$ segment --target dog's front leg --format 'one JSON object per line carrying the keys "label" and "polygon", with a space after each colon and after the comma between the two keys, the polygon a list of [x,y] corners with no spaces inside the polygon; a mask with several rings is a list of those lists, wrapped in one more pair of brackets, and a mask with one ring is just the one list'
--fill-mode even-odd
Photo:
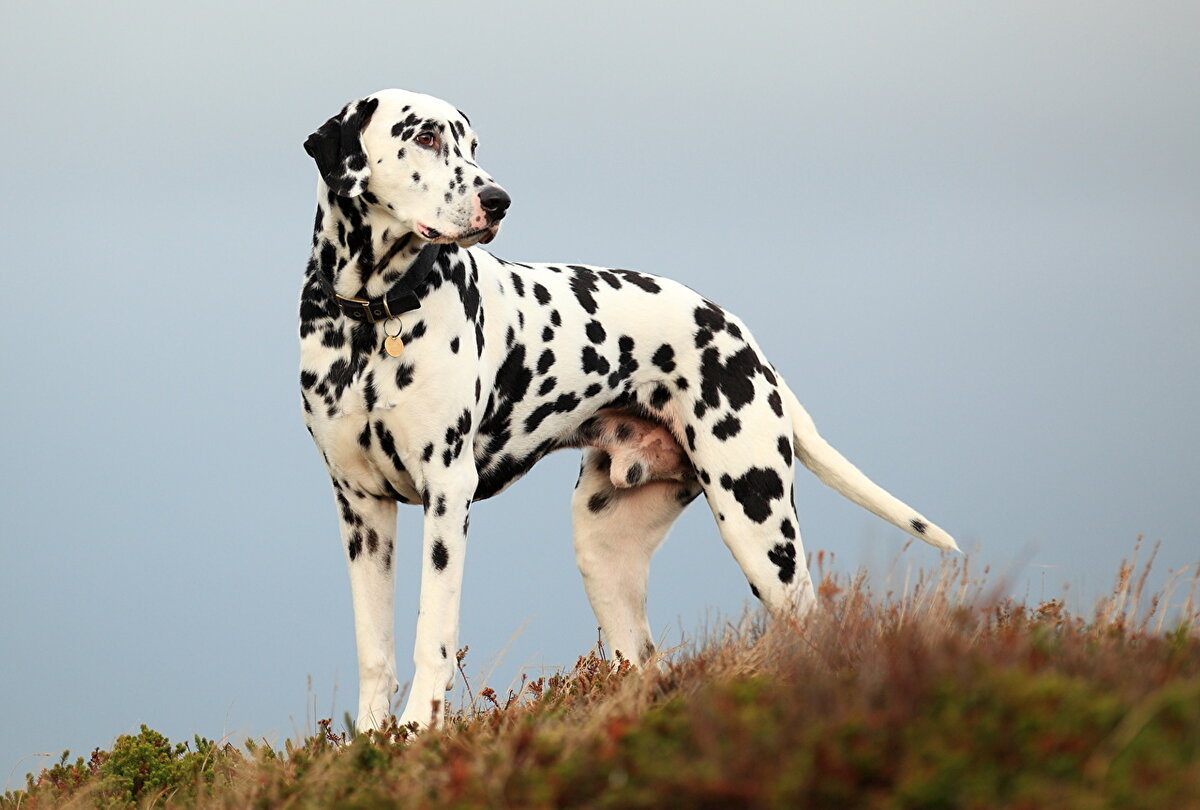
{"label": "dog's front leg", "polygon": [[396,675],[393,614],[394,610],[394,542],[397,506],[395,501],[357,494],[334,481],[334,493],[337,501],[343,546],[347,555],[352,594],[359,673],[359,703],[356,727],[361,731],[380,727],[391,714],[391,700],[399,686]]}
{"label": "dog's front leg", "polygon": [[455,669],[461,592],[464,568],[469,509],[477,485],[477,473],[469,453],[465,459],[426,478],[422,491],[424,506],[423,554],[419,608],[414,655],[415,675],[405,709],[400,718],[401,725],[414,721],[421,726],[436,725],[441,721],[446,691],[453,687]]}

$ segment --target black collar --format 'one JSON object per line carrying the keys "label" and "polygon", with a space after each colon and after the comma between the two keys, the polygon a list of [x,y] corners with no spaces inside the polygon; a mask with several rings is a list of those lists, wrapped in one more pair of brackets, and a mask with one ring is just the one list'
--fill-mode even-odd
{"label": "black collar", "polygon": [[420,301],[414,291],[428,278],[442,252],[442,245],[430,244],[424,247],[402,278],[380,298],[373,299],[344,297],[336,293],[331,283],[319,269],[316,273],[318,279],[346,317],[359,322],[376,323],[420,307]]}

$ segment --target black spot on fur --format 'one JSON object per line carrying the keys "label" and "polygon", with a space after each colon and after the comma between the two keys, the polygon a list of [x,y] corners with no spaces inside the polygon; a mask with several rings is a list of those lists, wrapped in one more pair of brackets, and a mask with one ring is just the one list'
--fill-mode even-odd
{"label": "black spot on fur", "polygon": [[364,403],[368,412],[372,411],[377,402],[377,394],[374,383],[374,374],[372,370],[367,376],[364,383]]}
{"label": "black spot on fur", "polygon": [[794,579],[796,568],[796,551],[794,543],[790,541],[784,544],[776,544],[768,554],[768,559],[780,569],[778,575],[781,582],[789,583]]}
{"label": "black spot on fur", "polygon": [[625,480],[626,484],[633,486],[637,484],[642,480],[644,473],[644,468],[640,462],[636,462],[627,469]]}
{"label": "black spot on fur", "polygon": [[405,468],[397,452],[394,438],[390,431],[389,432],[381,421],[374,424],[376,438],[378,439],[381,450],[388,456],[396,470],[400,472],[404,472]]}
{"label": "black spot on fur", "polygon": [[339,487],[335,483],[335,492],[337,501],[339,505],[343,522],[351,526],[357,527],[362,525],[362,518],[354,511],[349,502]]}
{"label": "black spot on fur", "polygon": [[697,326],[703,329],[707,329],[714,332],[721,331],[726,326],[726,320],[724,312],[717,306],[711,302],[705,301],[704,305],[697,307],[694,311],[694,319]]}
{"label": "black spot on fur", "polygon": [[610,388],[614,388],[633,374],[639,367],[638,361],[633,358],[632,354],[635,344],[633,338],[628,335],[622,335],[618,341],[620,355],[618,361],[618,369],[608,376],[607,381]]}
{"label": "black spot on fur", "polygon": [[664,343],[657,349],[652,357],[652,362],[665,373],[670,373],[677,367],[674,358],[674,350],[672,346]]}
{"label": "black spot on fur", "polygon": [[427,327],[424,321],[422,320],[416,323],[409,332],[403,336],[403,341],[406,346],[412,342],[424,336],[427,331]]}
{"label": "black spot on fur", "polygon": [[718,407],[723,394],[731,409],[736,411],[754,400],[754,384],[753,379],[759,368],[759,362],[754,350],[746,346],[722,362],[718,350],[713,346],[704,351],[701,364],[701,396],[707,405],[714,408]]}
{"label": "black spot on fur", "polygon": [[395,381],[397,389],[402,390],[413,382],[414,378],[414,370],[412,365],[407,363],[402,363],[397,366]]}
{"label": "black spot on fur", "polygon": [[633,271],[621,269],[613,269],[611,272],[618,275],[625,281],[639,288],[648,293],[659,293],[662,289],[655,279],[644,274]]}
{"label": "black spot on fur", "polygon": [[783,498],[783,481],[775,470],[757,467],[753,467],[736,479],[725,473],[720,480],[722,487],[733,492],[735,498],[741,505],[747,518],[757,523],[764,523],[771,514],[771,502]]}
{"label": "black spot on fur", "polygon": [[737,435],[741,429],[741,423],[739,419],[731,413],[723,419],[715,424],[712,431],[714,436],[720,440],[724,441]]}
{"label": "black spot on fur", "polygon": [[441,571],[445,569],[449,561],[449,555],[448,550],[442,540],[438,539],[434,543],[431,556],[431,561],[437,571]]}
{"label": "black spot on fur", "polygon": [[781,435],[778,439],[777,448],[785,463],[788,467],[792,466],[793,460],[793,448],[792,441],[789,437]]}
{"label": "black spot on fur", "polygon": [[344,328],[338,328],[330,327],[325,330],[322,337],[322,342],[324,346],[332,348],[340,348],[346,344],[346,336]]}
{"label": "black spot on fur", "polygon": [[613,272],[606,270],[602,270],[598,272],[599,278],[614,289],[619,289],[623,286],[620,280]]}
{"label": "black spot on fur", "polygon": [[532,373],[524,365],[526,354],[524,345],[519,344],[512,348],[496,375],[496,391],[511,402],[517,402],[523,398],[532,380]]}
{"label": "black spot on fur", "polygon": [[601,511],[608,505],[609,501],[608,495],[601,493],[596,493],[590,497],[587,504],[587,508],[593,513],[597,513]]}
{"label": "black spot on fur", "polygon": [[659,383],[651,394],[650,402],[651,406],[657,410],[662,408],[670,401],[671,395],[669,389]]}
{"label": "black spot on fur", "polygon": [[588,314],[593,315],[597,312],[597,303],[593,295],[597,290],[597,276],[593,271],[585,267],[572,265],[567,268],[573,272],[569,285],[580,305]]}
{"label": "black spot on fur", "polygon": [[542,403],[527,417],[524,425],[526,433],[533,433],[551,413],[567,413],[578,407],[580,400],[574,393],[562,393],[556,400]]}
{"label": "black spot on fur", "polygon": [[922,535],[925,534],[928,527],[925,522],[915,518],[910,521],[910,525],[915,532]]}
{"label": "black spot on fur", "polygon": [[794,540],[796,536],[795,528],[790,519],[784,518],[781,523],[780,530],[784,537],[790,540]]}
{"label": "black spot on fur", "polygon": [[611,366],[607,359],[599,355],[593,346],[589,345],[583,347],[581,354],[581,368],[586,373],[594,373],[602,375],[607,374],[610,370]]}
{"label": "black spot on fur", "polygon": [[585,329],[588,338],[592,343],[599,344],[603,343],[606,338],[606,332],[602,325],[597,320],[592,320],[587,325]]}

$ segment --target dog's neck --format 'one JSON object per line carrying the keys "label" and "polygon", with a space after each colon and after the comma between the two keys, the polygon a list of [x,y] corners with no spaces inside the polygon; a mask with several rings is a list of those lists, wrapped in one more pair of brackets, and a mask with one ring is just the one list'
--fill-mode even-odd
{"label": "dog's neck", "polygon": [[377,213],[364,197],[347,198],[327,193],[319,197],[314,229],[310,272],[323,273],[338,295],[353,297],[365,291],[367,297],[373,298],[381,296],[406,274],[421,250],[428,243],[410,231],[406,231],[393,219]]}

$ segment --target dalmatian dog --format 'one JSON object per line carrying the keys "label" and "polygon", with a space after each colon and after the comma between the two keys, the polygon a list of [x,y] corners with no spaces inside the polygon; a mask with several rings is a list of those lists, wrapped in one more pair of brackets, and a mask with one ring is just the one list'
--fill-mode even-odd
{"label": "dalmatian dog", "polygon": [[756,595],[774,616],[798,617],[816,604],[791,495],[795,458],[827,485],[910,534],[942,549],[957,549],[950,535],[875,484],[821,438],[805,410],[738,318],[680,283],[631,270],[567,264],[529,264],[504,261],[478,246],[495,239],[511,199],[475,159],[478,139],[466,115],[440,99],[401,90],[386,90],[348,104],[304,143],[319,172],[315,223],[300,304],[301,381],[304,418],[331,476],[352,589],[360,684],[357,727],[375,729],[389,717],[398,685],[393,634],[396,504],[420,504],[424,511],[414,675],[400,723],[438,724],[444,692],[453,683],[469,513],[472,502],[501,493],[547,453],[564,448],[583,448],[572,505],[575,552],[588,597],[611,648],[642,667],[656,658],[645,608],[649,561],[680,512],[703,493],[725,542]]}

